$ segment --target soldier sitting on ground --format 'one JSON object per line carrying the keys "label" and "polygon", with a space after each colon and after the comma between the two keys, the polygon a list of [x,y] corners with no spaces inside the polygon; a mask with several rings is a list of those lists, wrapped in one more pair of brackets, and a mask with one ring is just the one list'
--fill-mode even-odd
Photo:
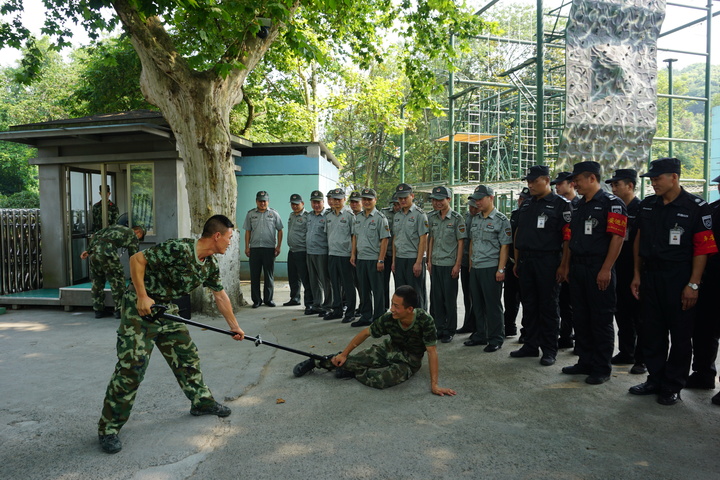
{"label": "soldier sitting on ground", "polygon": [[[326,360],[309,359],[296,365],[293,371],[295,376],[300,377],[316,368],[335,369],[336,378],[354,378],[368,386],[381,389],[393,386],[403,382],[412,376],[420,369],[425,351],[428,353],[432,393],[440,396],[457,394],[453,389],[438,387],[438,377],[439,365],[436,346],[437,340],[436,328],[433,318],[425,311],[417,307],[420,302],[417,293],[412,287],[406,285],[398,287],[392,298],[390,310],[356,335],[342,352]],[[349,354],[369,337],[379,338],[384,335],[390,335],[383,343],[377,344],[355,355]]]}

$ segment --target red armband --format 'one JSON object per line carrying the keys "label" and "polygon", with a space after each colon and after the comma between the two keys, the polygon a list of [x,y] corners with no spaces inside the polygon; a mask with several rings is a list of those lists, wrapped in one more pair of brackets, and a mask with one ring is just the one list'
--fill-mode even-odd
{"label": "red armband", "polygon": [[612,212],[608,212],[607,222],[606,233],[614,234],[625,238],[627,226],[627,217],[628,216]]}
{"label": "red armband", "polygon": [[706,255],[711,255],[719,252],[715,240],[714,235],[712,230],[704,230],[693,235],[693,256]]}
{"label": "red armband", "polygon": [[571,231],[570,226],[569,224],[565,224],[562,229],[563,239],[563,241],[569,241],[571,238]]}

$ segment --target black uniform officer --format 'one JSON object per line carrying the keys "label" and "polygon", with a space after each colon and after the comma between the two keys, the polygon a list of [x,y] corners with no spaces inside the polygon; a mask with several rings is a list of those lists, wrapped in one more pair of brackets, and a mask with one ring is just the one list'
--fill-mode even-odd
{"label": "black uniform officer", "polygon": [[515,253],[517,261],[515,269],[519,279],[521,296],[526,320],[524,345],[518,350],[511,352],[512,357],[538,357],[539,348],[542,352],[541,365],[547,366],[555,364],[558,347],[559,318],[558,301],[561,282],[567,278],[568,268],[568,241],[570,237],[569,225],[572,213],[572,208],[568,200],[552,192],[550,185],[549,168],[545,166],[531,166],[525,178],[532,197],[521,205],[519,210],[517,231],[515,237]]}
{"label": "black uniform officer", "polygon": [[655,194],[641,201],[635,245],[635,275],[631,286],[642,307],[643,347],[648,373],[647,381],[630,388],[630,393],[637,395],[659,394],[658,403],[671,406],[680,400],[680,391],[685,386],[691,362],[692,348],[691,341],[699,286],[708,256],[717,252],[712,226],[711,209],[704,200],[685,191],[679,184],[681,165],[677,158],[662,158],[652,162],[649,171],[642,177],[650,177]]}
{"label": "black uniform officer", "polygon": [[[720,332],[720,325],[714,296],[720,292],[720,255],[712,255],[708,259],[700,285],[695,326],[692,339],[693,353],[692,372],[687,381],[685,388],[714,389],[717,373],[715,362],[718,351]],[[720,199],[710,204],[712,215],[714,238],[720,238]],[[715,404],[720,406],[720,394],[716,394],[711,401]],[[716,183],[720,182],[720,176],[713,179],[712,182]],[[720,190],[720,183],[717,189]]]}
{"label": "black uniform officer", "polygon": [[[504,310],[505,337],[511,337],[517,335],[516,319],[518,314],[521,302],[519,279],[514,273],[510,272],[505,277],[503,296],[505,311]],[[525,186],[518,195],[518,207],[511,212],[510,218],[513,240],[517,227],[520,207],[525,200],[531,197],[529,189]],[[516,262],[514,251],[514,244],[511,244],[509,250],[509,263],[514,266]],[[525,315],[523,314],[521,334],[524,334],[525,319]]]}
{"label": "black uniform officer", "polygon": [[630,374],[643,374],[647,372],[642,355],[642,346],[640,307],[639,301],[634,297],[630,288],[634,273],[633,247],[637,229],[637,217],[639,210],[640,200],[636,197],[634,192],[637,181],[637,171],[633,169],[617,169],[612,177],[604,182],[612,186],[613,194],[619,197],[626,205],[628,213],[628,223],[622,248],[616,264],[617,282],[617,310],[615,315],[618,331],[618,346],[619,352],[610,360],[613,365],[631,364]]}
{"label": "black uniform officer", "polygon": [[612,370],[611,359],[614,349],[613,315],[616,309],[616,279],[614,264],[620,252],[627,225],[627,213],[625,205],[619,198],[604,191],[600,185],[600,164],[592,161],[575,163],[572,176],[579,194],[583,195],[571,219],[571,237],[569,245],[571,254],[569,281],[572,300],[576,352],[579,356],[578,364],[561,369],[565,374],[587,374],[586,383],[596,385],[608,381]]}

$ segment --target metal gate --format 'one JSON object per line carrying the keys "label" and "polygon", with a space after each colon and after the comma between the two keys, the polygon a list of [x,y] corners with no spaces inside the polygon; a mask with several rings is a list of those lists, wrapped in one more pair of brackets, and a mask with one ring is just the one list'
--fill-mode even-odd
{"label": "metal gate", "polygon": [[0,209],[0,294],[4,295],[42,288],[41,255],[41,226],[39,209]]}

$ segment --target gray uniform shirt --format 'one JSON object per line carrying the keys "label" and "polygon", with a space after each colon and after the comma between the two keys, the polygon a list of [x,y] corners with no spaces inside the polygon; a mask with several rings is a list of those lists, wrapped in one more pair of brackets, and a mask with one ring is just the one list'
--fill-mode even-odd
{"label": "gray uniform shirt", "polygon": [[277,211],[268,207],[267,211],[260,213],[256,207],[248,211],[243,225],[243,229],[251,232],[249,248],[275,248],[277,244],[277,232],[283,229],[283,223]]}
{"label": "gray uniform shirt", "polygon": [[288,220],[287,242],[290,252],[302,252],[306,251],[307,225],[307,219],[309,214],[305,209],[298,214],[291,213]]}
{"label": "gray uniform shirt", "polygon": [[313,211],[308,214],[307,219],[306,253],[310,255],[328,255],[328,242],[326,230],[326,212],[325,210],[319,214],[317,214]]}
{"label": "gray uniform shirt", "polygon": [[431,261],[433,265],[453,267],[456,263],[458,250],[458,240],[467,238],[465,220],[462,215],[455,211],[450,209],[443,220],[439,211],[434,211],[428,216],[429,228],[429,234],[433,241]]}
{"label": "gray uniform shirt", "polygon": [[388,240],[388,243],[386,256],[392,257],[392,251],[393,237],[394,235],[392,231],[393,225],[394,213],[393,207],[385,207],[380,210],[382,214],[384,214],[387,219],[390,229],[390,236]]}
{"label": "gray uniform shirt", "polygon": [[337,215],[332,210],[325,214],[326,220],[326,227],[328,246],[328,254],[333,256],[350,257],[352,248],[351,240],[353,231],[353,225],[355,217],[350,208],[345,205]]}
{"label": "gray uniform shirt", "polygon": [[500,249],[502,245],[509,245],[512,241],[512,232],[509,219],[503,214],[494,208],[485,219],[480,212],[472,218],[470,229],[470,238],[472,250],[472,256],[471,260],[473,268],[483,268],[498,267]]}
{"label": "gray uniform shirt", "polygon": [[413,203],[406,214],[402,209],[395,213],[394,217],[392,230],[397,258],[417,258],[420,239],[421,236],[427,234],[429,230],[428,225],[428,219],[426,214]]}
{"label": "gray uniform shirt", "polygon": [[382,239],[390,238],[390,234],[389,225],[386,217],[375,208],[367,217],[364,211],[355,216],[354,230],[354,234],[356,238],[357,260],[381,260],[380,256],[380,246]]}

